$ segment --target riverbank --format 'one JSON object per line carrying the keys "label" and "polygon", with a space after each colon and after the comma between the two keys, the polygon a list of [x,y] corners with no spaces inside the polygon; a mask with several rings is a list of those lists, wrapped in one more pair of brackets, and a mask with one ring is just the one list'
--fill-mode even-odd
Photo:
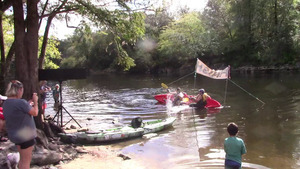
{"label": "riverbank", "polygon": [[290,65],[272,66],[261,66],[257,67],[251,66],[244,66],[236,68],[234,68],[231,70],[237,72],[242,73],[247,73],[264,72],[298,72],[300,69],[300,64],[298,65]]}
{"label": "riverbank", "polygon": [[131,169],[135,168],[142,169],[155,169],[160,167],[156,166],[155,166],[153,162],[150,163],[150,162],[144,159],[139,158],[133,155],[128,156],[120,153],[120,148],[108,145],[105,145],[101,146],[89,146],[85,147],[85,150],[87,150],[87,153],[78,156],[78,157],[71,161],[67,161],[59,164],[55,166],[56,168],[61,169],[74,169],[99,168],[114,169],[118,168],[123,169]]}
{"label": "riverbank", "polygon": [[[138,157],[134,154],[126,155],[128,154],[122,154],[122,148],[124,148],[123,144],[86,145],[80,144],[66,143],[61,141],[60,137],[57,137],[57,133],[55,132],[51,134],[51,137],[47,137],[43,131],[37,129],[37,136],[36,140],[37,142],[32,153],[32,157],[31,166],[32,169],[70,169],[101,168],[116,168],[129,169],[136,168],[143,169],[152,168],[150,169],[161,168],[153,164],[158,163],[154,161],[150,163],[148,159],[143,159]],[[16,148],[15,144],[8,140],[6,141],[0,142],[0,169],[8,169],[8,158],[11,163],[15,163],[15,159],[19,159],[19,155]],[[79,131],[89,130],[85,128],[76,129],[76,126],[70,125],[70,126],[62,128],[62,132],[71,133]],[[55,131],[53,127],[53,123],[45,122],[45,126],[51,126],[52,131]]]}
{"label": "riverbank", "polygon": [[[254,66],[250,65],[237,67],[231,66],[231,72],[234,72],[244,74],[252,74],[256,72],[263,72],[267,73],[276,72],[299,72],[300,70],[300,62],[294,65],[288,65],[288,64],[277,66]],[[168,67],[159,69],[154,71],[148,71],[143,73],[139,72],[138,74],[149,74],[170,75],[184,75],[189,74],[194,71],[195,67],[195,63],[191,63],[183,65],[180,67],[172,68]],[[91,75],[108,74],[112,73],[112,74],[116,73],[120,74],[137,74],[137,72],[119,72],[116,70],[107,69],[102,71],[89,70],[89,74]],[[214,64],[210,65],[206,65],[212,69],[223,69],[227,67],[229,65],[219,64]]]}
{"label": "riverbank", "polygon": [[[129,155],[123,154],[121,152],[122,148],[117,145],[119,144],[111,145],[95,145],[87,146],[81,145],[65,144],[61,142],[57,138],[44,145],[38,143],[35,147],[33,153],[31,165],[31,169],[74,169],[97,168],[108,168],[106,169],[115,168],[130,169],[134,168],[145,169],[149,168],[154,169],[159,167],[155,166],[153,162],[147,162],[148,160],[137,157],[133,154]],[[7,162],[7,158],[8,154],[12,154],[17,157],[17,152],[16,148],[14,144],[8,140],[9,141],[4,142],[0,142],[0,169],[8,169]]]}

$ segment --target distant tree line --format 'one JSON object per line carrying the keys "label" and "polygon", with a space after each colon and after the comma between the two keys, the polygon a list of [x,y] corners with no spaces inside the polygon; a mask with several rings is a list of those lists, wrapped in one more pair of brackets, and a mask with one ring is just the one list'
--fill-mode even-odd
{"label": "distant tree line", "polygon": [[[131,29],[131,31],[125,33],[124,27],[120,27],[112,31],[106,27],[95,32],[93,32],[87,23],[83,23],[81,27],[77,28],[73,36],[60,42],[59,49],[62,55],[62,60],[57,63],[62,67],[86,67],[96,71],[118,71],[129,70],[130,72],[143,73],[149,72],[153,73],[166,72],[169,70],[177,70],[181,67],[190,66],[194,66],[197,57],[210,65],[226,66],[231,65],[232,67],[249,66],[267,66],[294,65],[300,62],[300,31],[299,27],[300,13],[300,0],[274,0],[270,1],[250,0],[239,1],[233,0],[209,0],[205,9],[201,12],[190,11],[187,7],[176,11],[176,16],[168,9],[167,5],[150,13],[148,12],[136,12],[136,19],[131,22],[136,24]],[[118,49],[124,49],[123,54],[129,56],[120,60]],[[114,33],[119,33],[118,43],[114,43],[115,39]]]}

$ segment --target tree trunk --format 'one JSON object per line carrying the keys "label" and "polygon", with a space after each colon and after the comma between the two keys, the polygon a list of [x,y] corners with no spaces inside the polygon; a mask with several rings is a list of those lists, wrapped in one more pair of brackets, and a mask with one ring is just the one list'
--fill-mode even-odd
{"label": "tree trunk", "polygon": [[[1,68],[0,73],[0,86],[5,86],[4,76],[4,72],[5,68],[4,69],[5,61],[5,55],[4,40],[3,31],[2,18],[2,14],[0,14],[0,44],[1,42],[0,47],[1,57],[0,64]],[[4,87],[0,89],[0,94],[4,94],[5,90],[5,87]]]}
{"label": "tree trunk", "polygon": [[5,62],[5,51],[4,42],[3,27],[2,22],[3,20],[1,12],[0,15],[0,41],[1,45],[0,43],[1,47],[0,45],[1,55],[1,72],[2,74],[3,70]]}
{"label": "tree trunk", "polygon": [[[28,64],[30,65],[28,68],[29,76],[30,78],[28,82],[30,85],[30,92],[27,94],[31,97],[33,92],[34,93],[39,93],[38,72],[38,36],[39,24],[38,7],[37,9],[38,0],[30,0],[32,1],[27,1],[27,12],[28,10],[27,19],[27,33],[25,37],[26,47],[26,51],[28,55]],[[44,128],[41,116],[41,111],[39,111],[38,115],[35,119],[35,121],[37,128],[42,129]],[[39,100],[39,110],[41,110],[41,103]]]}
{"label": "tree trunk", "polygon": [[39,69],[42,69],[43,67],[44,60],[46,51],[46,49],[48,41],[48,36],[51,24],[53,19],[55,15],[52,15],[48,17],[47,24],[45,29],[43,41],[41,51],[39,58]]}
{"label": "tree trunk", "polygon": [[26,55],[24,44],[25,32],[25,25],[24,16],[23,5],[22,1],[17,0],[13,0],[14,23],[15,45],[18,46],[15,50],[16,62],[16,79],[20,80],[24,85],[24,95],[26,99],[29,99],[27,92],[29,89],[29,85],[25,79],[29,79],[28,72],[27,73],[28,67],[27,60],[25,55]]}
{"label": "tree trunk", "polygon": [[38,69],[37,65],[38,51],[38,20],[39,22],[38,10],[37,6],[38,0],[29,0],[31,1],[27,1],[27,22],[26,29],[27,27],[27,32],[25,36],[25,44],[24,44],[27,57],[28,70],[29,76],[28,74],[29,80],[28,78],[29,87],[28,96],[32,97],[32,93],[38,93],[39,89],[38,80]]}
{"label": "tree trunk", "polygon": [[27,8],[27,25],[25,25],[25,21],[23,16],[24,14],[22,1],[14,0],[13,3],[14,16],[15,30],[15,40],[17,48],[15,48],[16,62],[16,79],[20,80],[24,85],[24,95],[23,95],[25,99],[30,99],[33,92],[38,92],[37,56],[38,46],[38,25],[37,0],[28,1]]}
{"label": "tree trunk", "polygon": [[[16,64],[16,78],[22,82],[24,86],[24,93],[23,97],[28,100],[32,98],[32,93],[39,93],[38,72],[38,23],[39,19],[37,6],[38,0],[33,0],[27,1],[27,13],[26,24],[25,26],[24,13],[22,1],[17,0],[13,0],[14,21],[15,27],[15,44],[17,47],[15,48]],[[35,120],[37,128],[43,129],[43,125],[41,117],[39,112],[39,116],[36,117]]]}

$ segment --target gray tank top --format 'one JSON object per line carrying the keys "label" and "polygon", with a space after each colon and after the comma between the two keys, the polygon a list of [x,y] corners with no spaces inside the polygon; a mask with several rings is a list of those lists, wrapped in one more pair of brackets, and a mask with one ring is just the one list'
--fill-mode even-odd
{"label": "gray tank top", "polygon": [[26,100],[22,99],[8,99],[4,102],[3,107],[3,113],[5,118],[8,137],[13,143],[18,144],[28,141],[36,137],[37,136],[35,123],[32,116],[29,113],[32,107],[30,105]]}

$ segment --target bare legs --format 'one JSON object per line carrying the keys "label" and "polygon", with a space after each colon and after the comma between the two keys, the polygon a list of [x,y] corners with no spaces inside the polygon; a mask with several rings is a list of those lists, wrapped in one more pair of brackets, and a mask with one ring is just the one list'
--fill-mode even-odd
{"label": "bare legs", "polygon": [[4,138],[5,132],[6,134],[5,125],[5,120],[0,119],[0,142],[8,140],[6,139],[8,138]]}
{"label": "bare legs", "polygon": [[0,119],[0,133],[4,133],[5,131],[5,120]]}
{"label": "bare legs", "polygon": [[32,153],[34,146],[31,146],[25,149],[21,149],[19,145],[17,145],[18,152],[20,153],[20,157],[19,166],[18,164],[19,169],[30,169],[30,165],[32,157]]}

